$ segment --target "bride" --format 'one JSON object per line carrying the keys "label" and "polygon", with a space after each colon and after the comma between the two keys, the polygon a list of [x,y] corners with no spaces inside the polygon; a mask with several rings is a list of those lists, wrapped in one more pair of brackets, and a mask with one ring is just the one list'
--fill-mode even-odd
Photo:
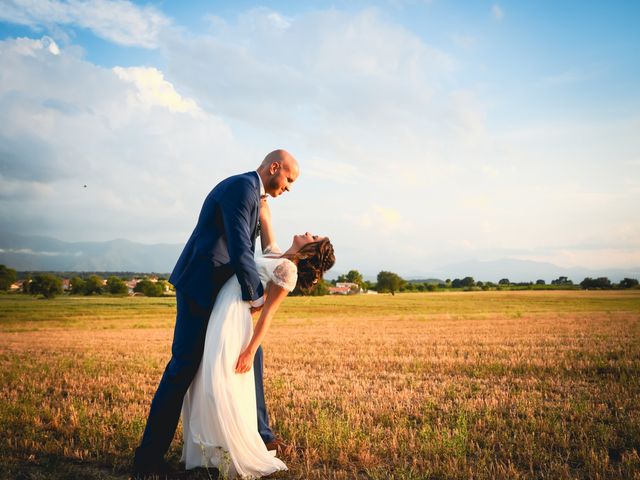
{"label": "bride", "polygon": [[264,201],[261,206],[261,242],[267,255],[256,258],[256,266],[265,290],[266,300],[254,330],[249,306],[242,299],[240,285],[235,276],[231,277],[218,294],[207,328],[203,357],[198,371],[183,401],[182,414],[184,441],[181,461],[185,462],[186,469],[201,467],[216,467],[224,477],[238,475],[244,478],[255,478],[288,469],[285,464],[267,449],[258,432],[254,376],[252,368],[254,355],[262,342],[274,315],[283,299],[297,286],[303,290],[309,290],[320,280],[324,272],[333,266],[335,259],[332,246],[328,238],[309,234],[295,235],[291,247],[283,254],[274,246],[269,207]]}

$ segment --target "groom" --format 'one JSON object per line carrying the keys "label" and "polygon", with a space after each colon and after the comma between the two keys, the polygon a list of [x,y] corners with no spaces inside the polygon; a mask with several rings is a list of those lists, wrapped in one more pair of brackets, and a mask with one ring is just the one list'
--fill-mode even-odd
{"label": "groom", "polygon": [[[184,396],[199,367],[203,351],[208,321],[218,293],[226,281],[235,273],[240,284],[243,298],[252,312],[260,310],[264,302],[264,293],[254,260],[255,240],[259,232],[258,222],[260,200],[268,194],[275,198],[288,190],[299,174],[299,167],[294,157],[284,150],[275,150],[267,155],[257,170],[227,178],[218,184],[205,199],[197,224],[176,264],[169,280],[176,288],[177,315],[172,346],[172,357],[167,365],[152,402],[146,426],[140,446],[135,450],[134,469],[138,475],[152,475],[166,473],[167,465],[163,458],[174,436],[180,415]],[[258,431],[270,450],[282,445],[269,428],[263,388],[263,355],[260,347],[254,358]]]}

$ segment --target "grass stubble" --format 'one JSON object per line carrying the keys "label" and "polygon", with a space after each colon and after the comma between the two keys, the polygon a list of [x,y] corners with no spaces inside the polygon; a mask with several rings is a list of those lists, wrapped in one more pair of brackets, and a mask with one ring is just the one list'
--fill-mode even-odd
{"label": "grass stubble", "polygon": [[[265,384],[272,425],[285,441],[301,447],[286,460],[290,471],[277,474],[277,478],[449,479],[484,478],[535,479],[603,478],[640,479],[640,292],[559,292],[481,292],[410,294],[348,297],[288,298],[265,341]],[[173,299],[117,298],[63,298],[47,301],[3,294],[0,298],[0,467],[1,478],[126,478],[132,455],[143,431],[149,404],[170,353],[175,304]],[[169,460],[177,466],[181,445],[180,428],[169,453]]]}

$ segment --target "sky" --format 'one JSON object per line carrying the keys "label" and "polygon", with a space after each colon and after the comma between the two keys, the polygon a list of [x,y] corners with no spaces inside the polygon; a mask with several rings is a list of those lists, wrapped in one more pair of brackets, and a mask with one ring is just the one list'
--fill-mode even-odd
{"label": "sky", "polygon": [[280,246],[286,246],[293,234],[307,231],[330,236],[338,257],[335,270],[392,271],[409,276],[437,270],[443,265],[469,260],[522,259],[598,269],[640,266],[640,33],[640,2],[552,1],[456,1],[433,0],[262,2],[248,1],[0,0],[0,228],[19,234],[51,236],[66,241],[126,239],[146,243],[184,243],[193,229],[204,197],[225,176],[255,169],[267,152],[284,147],[298,159],[302,171],[291,192],[270,201]]}

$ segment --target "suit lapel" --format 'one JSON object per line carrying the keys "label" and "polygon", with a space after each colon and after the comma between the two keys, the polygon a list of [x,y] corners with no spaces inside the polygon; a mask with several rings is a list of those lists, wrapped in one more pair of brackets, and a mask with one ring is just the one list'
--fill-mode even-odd
{"label": "suit lapel", "polygon": [[254,171],[255,172],[249,172],[253,178],[254,186],[255,199],[254,218],[252,234],[252,245],[255,250],[255,240],[259,232],[259,216],[260,194],[260,178],[258,177],[258,173]]}

